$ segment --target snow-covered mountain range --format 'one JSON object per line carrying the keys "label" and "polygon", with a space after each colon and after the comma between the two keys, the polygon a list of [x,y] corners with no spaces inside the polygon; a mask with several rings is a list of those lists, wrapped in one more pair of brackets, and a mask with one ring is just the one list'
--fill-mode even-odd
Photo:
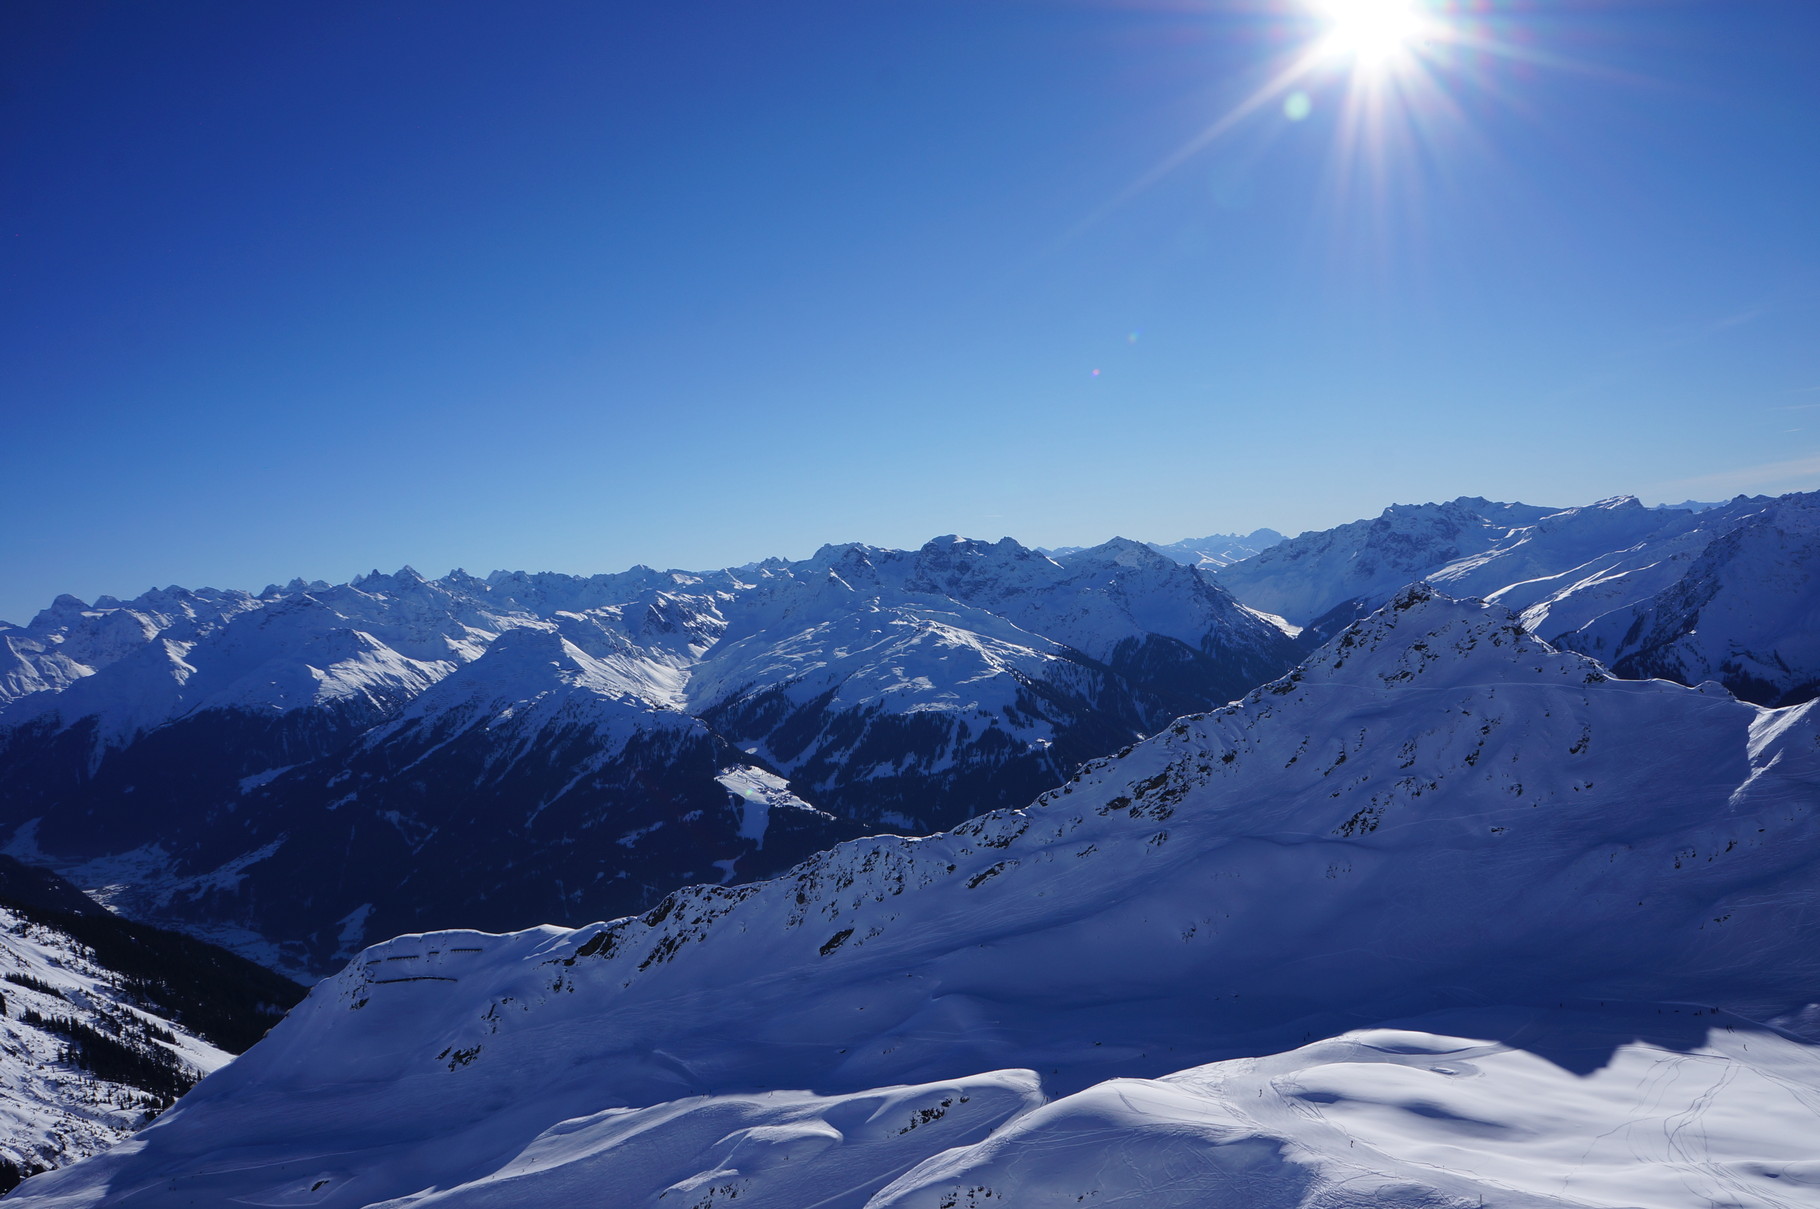
{"label": "snow-covered mountain range", "polygon": [[1522,611],[1525,626],[1553,643],[1594,655],[1623,676],[1659,676],[1691,684],[1712,678],[1746,699],[1773,705],[1811,699],[1820,689],[1820,492],[1670,508],[1646,508],[1629,496],[1562,510],[1463,498],[1441,504],[1395,505],[1377,518],[1298,536],[1216,573],[1240,600],[1306,627],[1304,642],[1318,643],[1413,580],[1426,580],[1452,593],[1499,601]]}
{"label": "snow-covered mountain range", "polygon": [[[1192,538],[1166,544],[1151,542],[1146,544],[1153,550],[1184,564],[1214,570],[1239,562],[1285,540],[1284,535],[1273,529],[1261,528],[1247,534],[1215,534],[1200,538]],[[1059,559],[1081,552],[1088,547],[1062,547],[1041,551]]]}
{"label": "snow-covered mountain range", "polygon": [[944,537],[912,552],[830,545],[810,559],[698,574],[637,568],[614,576],[373,574],[342,585],[298,581],[257,594],[171,588],[130,601],[60,599],[26,626],[0,626],[0,825],[14,854],[60,868],[132,916],[174,921],[289,969],[328,970],[371,938],[452,923],[506,930],[548,920],[576,922],[640,909],[681,883],[737,881],[780,870],[835,841],[879,828],[918,832],[1027,800],[1089,759],[1153,731],[1178,714],[1227,702],[1293,663],[1293,644],[1281,623],[1240,606],[1196,569],[1122,539],[1056,560],[1017,545]]}
{"label": "snow-covered mountain range", "polygon": [[126,914],[178,924],[290,971],[324,972],[377,936],[458,923],[497,931],[639,911],[678,885],[765,877],[837,841],[875,830],[918,833],[1031,799],[1087,760],[1249,690],[1414,579],[1515,607],[1532,633],[1598,658],[1618,675],[1718,682],[1763,705],[1804,701],[1820,689],[1820,495],[1795,495],[1698,508],[1646,509],[1628,496],[1563,510],[1474,499],[1392,507],[1378,518],[1278,542],[1272,530],[1157,547],[1124,540],[1049,556],[1014,543],[940,538],[912,552],[839,544],[803,560],[700,573],[638,569],[613,575],[375,573],[343,585],[297,581],[258,593],[170,588],[129,601],[61,598],[26,626],[0,625],[0,838],[11,853],[62,869]]}
{"label": "snow-covered mountain range", "polygon": [[1541,641],[1512,609],[1410,587],[1290,673],[1215,711],[1186,716],[1035,799],[928,837],[848,841],[768,883],[678,890],[644,914],[577,930],[407,935],[363,952],[255,1048],[126,1145],[22,1187],[21,1205],[553,1206],[610,1196],[613,1205],[945,1209],[1127,1203],[1151,1208],[1820,1205],[1820,1051],[1793,1031],[1814,1024],[1820,972],[1820,705],[1761,708],[1713,686],[1614,679],[1597,662]]}
{"label": "snow-covered mountain range", "polygon": [[252,1043],[303,995],[303,988],[209,945],[116,919],[59,877],[0,856],[0,1194],[22,1178],[97,1153],[145,1124],[198,1080]]}

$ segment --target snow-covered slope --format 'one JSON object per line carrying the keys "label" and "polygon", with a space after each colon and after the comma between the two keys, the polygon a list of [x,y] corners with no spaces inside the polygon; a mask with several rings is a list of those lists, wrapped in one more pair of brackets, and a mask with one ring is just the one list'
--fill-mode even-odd
{"label": "snow-covered slope", "polygon": [[1742,1018],[1801,1012],[1820,982],[1813,917],[1820,889],[1820,722],[1814,705],[1766,711],[1718,691],[1620,679],[1532,637],[1509,610],[1409,589],[1284,679],[1094,764],[1026,809],[996,812],[934,837],[855,840],[767,884],[679,890],[643,916],[573,931],[405,936],[365,952],[263,1042],[130,1144],[22,1189],[23,1205],[569,1205],[608,1189],[624,1205],[961,1206],[1129,1203],[1151,1206],[1782,1205],[1820,1203],[1820,1065],[1812,1046]]}
{"label": "snow-covered slope", "polygon": [[1644,508],[1634,497],[1624,496],[1555,512],[1514,531],[1483,553],[1463,557],[1425,571],[1425,579],[1453,595],[1495,597],[1514,608],[1540,596],[1559,575],[1574,573],[1646,546],[1657,550],[1698,526],[1695,513]]}
{"label": "snow-covered slope", "polygon": [[1695,514],[1696,524],[1670,541],[1648,543],[1607,564],[1588,569],[1571,584],[1526,608],[1525,622],[1563,644],[1607,660],[1620,675],[1665,677],[1688,683],[1717,679],[1737,694],[1765,704],[1806,701],[1820,694],[1820,492],[1744,501]]}
{"label": "snow-covered slope", "polygon": [[[486,1127],[380,1147],[377,1165],[363,1168],[272,1131],[256,1149],[244,1127],[216,1146],[200,1131],[229,1111],[203,1094],[183,1108],[191,1123],[174,1133],[161,1128],[73,1171],[36,1180],[19,1193],[20,1205],[186,1205],[204,1203],[424,1206],[445,1209],[566,1209],[610,1189],[613,1206],[758,1206],[773,1209],[944,1209],[1129,1203],[1151,1209],[1424,1209],[1450,1205],[1532,1209],[1737,1206],[1783,1209],[1820,1203],[1820,1171],[1812,1147],[1820,1064],[1816,1048],[1758,1023],[1696,1005],[1458,1010],[1341,1034],[1285,1053],[1204,1064],[1154,1078],[1120,1077],[1048,1100],[1036,1071],[1011,1069],[847,1093],[759,1089],[587,1112],[547,1124],[552,1104],[541,1098],[496,1112]],[[321,1113],[298,1106],[308,1135],[322,1130]]]}
{"label": "snow-covered slope", "polygon": [[0,706],[30,694],[60,690],[162,639],[178,643],[191,642],[237,614],[259,607],[259,601],[243,592],[195,591],[174,587],[152,590],[128,603],[104,596],[92,608],[73,596],[62,595],[25,627],[0,622]]}
{"label": "snow-covered slope", "polygon": [[189,939],[160,933],[114,918],[59,878],[0,857],[0,1194],[24,1176],[97,1153],[143,1125],[201,1077],[228,1062],[226,1046],[241,1050],[303,994],[301,988]]}
{"label": "snow-covered slope", "polygon": [[[6,1015],[0,1052],[0,1185],[10,1186],[24,1175],[65,1164],[102,1150],[145,1124],[199,1077],[225,1063],[230,1056],[194,1036],[173,1029],[171,1022],[137,1008],[119,981],[85,958],[79,943],[61,932],[38,927],[24,914],[0,905],[0,963],[5,966],[0,996]],[[111,1071],[113,1078],[84,1070],[72,1045],[72,1037],[92,1043],[97,1036],[121,1046],[141,1059],[146,1070],[138,1077]]]}
{"label": "snow-covered slope", "polygon": [[1598,657],[1623,676],[1661,676],[1692,685],[1711,678],[1751,700],[1766,704],[1796,703],[1820,694],[1820,587],[1811,571],[1820,557],[1820,493],[1740,498],[1725,504],[1672,509],[1645,507],[1629,496],[1542,515],[1489,540],[1521,507],[1472,500],[1389,510],[1380,518],[1294,539],[1218,574],[1239,598],[1260,608],[1282,607],[1291,621],[1305,626],[1304,642],[1318,642],[1384,601],[1402,582],[1424,580],[1452,594],[1481,596],[1520,610],[1527,626],[1550,641]]}
{"label": "snow-covered slope", "polygon": [[1030,797],[1067,776],[1082,761],[1128,742],[1184,712],[1230,700],[1289,666],[1292,643],[1276,623],[1245,609],[1191,570],[1130,541],[1118,540],[1055,561],[1007,539],[992,544],[947,536],[909,552],[852,545],[825,548],[803,566],[769,568],[752,593],[725,606],[730,626],[690,680],[693,707],[738,745],[766,757],[792,777],[811,800],[842,815],[923,831]]}
{"label": "snow-covered slope", "polygon": [[1516,503],[1498,503],[1474,496],[1438,504],[1392,505],[1378,517],[1291,538],[1218,572],[1218,581],[1244,603],[1304,627],[1350,602],[1364,602],[1360,612],[1368,612],[1403,585],[1422,579],[1452,561],[1488,551],[1515,530],[1533,524],[1555,510]]}
{"label": "snow-covered slope", "polygon": [[[559,614],[549,629],[523,626],[501,636],[482,656],[417,697],[396,720],[371,730],[335,760],[284,771],[242,795],[240,809],[254,819],[227,843],[197,847],[196,865],[212,867],[256,839],[267,849],[245,881],[188,891],[190,912],[213,907],[220,917],[248,919],[263,935],[305,939],[316,961],[343,959],[361,944],[434,918],[496,928],[521,926],[527,918],[571,918],[604,901],[637,906],[679,883],[775,871],[863,828],[817,811],[695,717],[661,698],[675,687],[660,663],[627,657],[617,635],[576,614]],[[134,905],[151,914],[170,911],[170,901],[141,899]]]}
{"label": "snow-covered slope", "polygon": [[[62,602],[6,641],[34,654],[0,713],[0,830],[14,853],[61,867],[130,912],[187,926],[288,969],[325,971],[372,937],[433,926],[518,927],[548,919],[574,922],[643,908],[680,883],[762,876],[864,829],[926,830],[1033,797],[1086,759],[1129,742],[1180,713],[1225,702],[1284,670],[1295,657],[1286,633],[1189,569],[1132,542],[1113,542],[1058,562],[1017,545],[944,538],[913,552],[829,546],[812,559],[698,574],[637,568],[613,576],[372,574],[340,586],[296,583],[258,595],[165,594],[185,607]],[[60,680],[51,654],[68,651],[90,661]],[[134,639],[106,648],[95,636],[124,626]]]}
{"label": "snow-covered slope", "polygon": [[[1200,538],[1191,538],[1171,543],[1146,543],[1151,549],[1181,563],[1206,569],[1215,570],[1250,557],[1285,540],[1284,535],[1272,529],[1260,528],[1248,534],[1214,534]],[[1059,559],[1079,553],[1089,547],[1063,547],[1042,552]]]}
{"label": "snow-covered slope", "polygon": [[[263,597],[231,596],[234,611],[209,625],[170,626],[57,690],[20,694],[0,712],[0,727],[17,728],[46,723],[91,728],[102,746],[120,748],[144,733],[187,716],[220,709],[275,716],[310,709],[365,725],[385,717],[461,664],[476,657],[499,633],[524,619],[489,609],[466,593],[429,582],[407,567],[391,577],[376,572],[347,584],[291,594],[269,588]],[[59,624],[36,635],[33,642],[58,651],[70,645],[70,635],[115,630],[146,615],[134,606],[82,608],[65,596],[65,609],[40,615],[33,627],[53,618]]]}

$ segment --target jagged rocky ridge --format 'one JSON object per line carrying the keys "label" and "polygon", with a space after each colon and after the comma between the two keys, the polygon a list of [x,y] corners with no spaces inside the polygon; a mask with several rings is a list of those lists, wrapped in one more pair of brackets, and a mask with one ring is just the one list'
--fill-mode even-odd
{"label": "jagged rocky ridge", "polygon": [[1230,707],[1185,718],[1036,800],[927,838],[854,840],[762,885],[683,889],[642,916],[572,931],[404,936],[363,953],[262,1043],[126,1147],[24,1186],[22,1204],[148,1206],[232,1202],[480,1207],[572,1204],[586,1189],[613,1188],[617,1205],[927,1207],[1104,1203],[1123,1197],[1148,1206],[1684,1206],[1820,1204],[1811,1140],[1820,1126],[1820,1063],[1813,1046],[1752,1018],[1810,1019],[1820,958],[1808,916],[1820,892],[1820,717],[1812,704],[1773,710],[1662,681],[1625,681],[1533,637],[1510,610],[1412,588],[1323,648],[1304,667]]}
{"label": "jagged rocky ridge", "polygon": [[1740,499],[1722,505],[1652,509],[1627,496],[1560,511],[1466,497],[1446,503],[1391,507],[1380,517],[1289,540],[1216,574],[1242,600],[1304,626],[1304,645],[1316,645],[1411,581],[1426,580],[1454,594],[1484,597],[1521,610],[1526,626],[1555,644],[1596,656],[1622,677],[1665,677],[1692,685],[1711,678],[1749,700],[1772,705],[1808,701],[1820,690],[1820,493]]}
{"label": "jagged rocky ridge", "polygon": [[143,1125],[198,1080],[255,1041],[304,995],[304,988],[211,945],[113,917],[61,878],[0,856],[0,1194],[29,1174],[58,1167],[104,1149]]}
{"label": "jagged rocky ridge", "polygon": [[327,970],[371,937],[457,923],[498,930],[635,911],[687,881],[733,882],[777,871],[836,841],[876,829],[925,830],[1032,797],[1089,758],[1127,743],[1180,713],[1227,701],[1286,668],[1295,656],[1283,627],[1242,607],[1196,572],[1134,542],[1117,541],[1055,561],[1017,545],[944,538],[913,552],[831,545],[811,559],[700,574],[635,569],[615,576],[374,574],[344,585],[296,582],[258,594],[166,590],[131,602],[61,600],[26,627],[0,627],[8,701],[0,711],[0,823],[14,853],[58,866],[133,915],[177,922],[285,968]]}

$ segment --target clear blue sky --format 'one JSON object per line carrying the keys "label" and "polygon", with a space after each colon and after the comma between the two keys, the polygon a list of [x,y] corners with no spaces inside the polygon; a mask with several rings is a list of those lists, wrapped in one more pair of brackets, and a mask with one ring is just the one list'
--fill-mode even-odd
{"label": "clear blue sky", "polygon": [[1327,31],[1304,1],[694,0],[679,4],[14,0],[0,11],[0,617],[22,622],[57,593],[132,595],[155,583],[251,587],[297,575],[340,580],[366,569],[713,567],[850,539],[905,546],[945,532],[1055,544],[1329,526],[1403,502],[1470,494],[1566,505],[1626,491],[1671,500],[1820,487],[1820,11],[1814,0],[1469,0],[1431,5],[1423,47],[1368,83],[1337,53],[1273,92],[1267,83]]}

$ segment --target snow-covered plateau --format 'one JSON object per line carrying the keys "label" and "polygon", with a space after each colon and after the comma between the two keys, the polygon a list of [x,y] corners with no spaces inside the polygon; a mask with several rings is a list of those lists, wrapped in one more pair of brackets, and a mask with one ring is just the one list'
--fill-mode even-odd
{"label": "snow-covered plateau", "polygon": [[14,1195],[22,1206],[766,1206],[830,1209],[1123,1205],[1272,1209],[1820,1206],[1820,1051],[1810,1038],[1820,960],[1820,707],[1750,705],[1717,686],[1613,678],[1595,661],[1542,642],[1512,610],[1412,586],[1276,680],[1229,706],[1183,717],[1034,800],[923,838],[876,836],[843,843],[769,882],[677,890],[642,915],[576,929],[409,934],[363,951],[245,1056],[210,1077],[149,1128],[103,1155],[29,1181]]}

